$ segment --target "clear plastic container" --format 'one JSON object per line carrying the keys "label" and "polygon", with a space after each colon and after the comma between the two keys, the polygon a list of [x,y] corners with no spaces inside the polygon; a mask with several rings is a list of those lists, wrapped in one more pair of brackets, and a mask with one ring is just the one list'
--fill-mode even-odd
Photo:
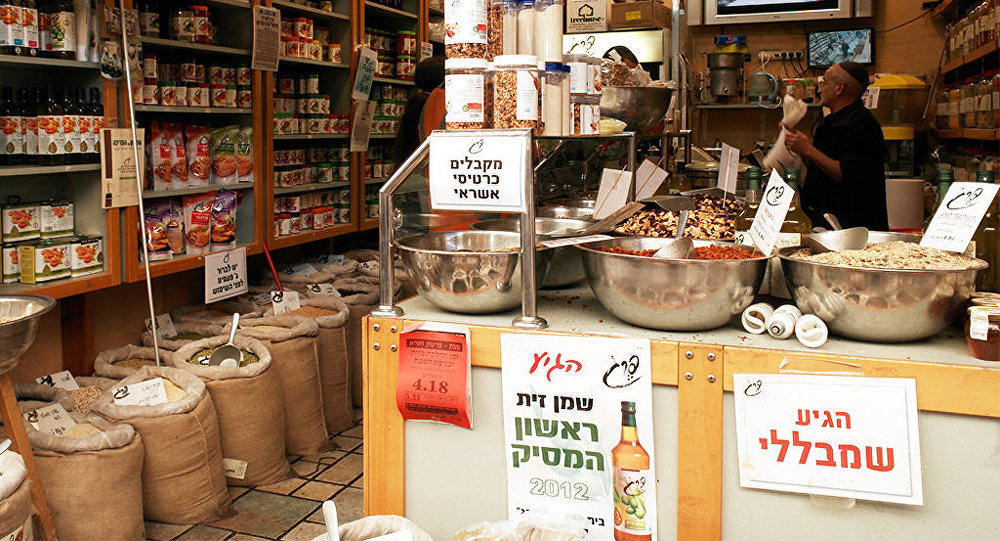
{"label": "clear plastic container", "polygon": [[991,87],[992,97],[991,101],[993,109],[995,127],[1000,127],[1000,71],[993,72],[993,76],[991,80]]}
{"label": "clear plastic container", "polygon": [[563,0],[535,0],[535,54],[541,62],[561,62],[563,48],[562,44],[564,15],[564,7]]}
{"label": "clear plastic container", "polygon": [[502,55],[494,59],[493,85],[494,107],[493,127],[498,129],[509,128],[530,128],[534,130],[535,135],[541,135],[543,126],[539,118],[539,92],[540,86],[539,73],[536,56],[528,55]]}
{"label": "clear plastic container", "polygon": [[508,0],[488,0],[488,35],[487,60],[493,60],[494,57],[506,54],[517,54],[517,6],[515,2]]}
{"label": "clear plastic container", "polygon": [[569,54],[564,56],[564,64],[569,67],[570,73],[569,79],[570,89],[570,93],[574,95],[584,95],[588,94],[589,65],[588,60],[588,55],[582,54]]}
{"label": "clear plastic container", "polygon": [[488,41],[486,0],[456,0],[447,4],[445,12],[445,25],[449,30],[445,36],[445,52],[447,58],[486,58]]}
{"label": "clear plastic container", "polygon": [[445,60],[445,84],[447,109],[445,118],[447,130],[466,130],[483,129],[487,128],[485,114],[485,100],[493,97],[485,95],[485,75],[487,67],[487,61],[483,59],[475,59],[458,58]]}
{"label": "clear plastic container", "polygon": [[588,59],[588,63],[589,69],[588,94],[592,96],[599,96],[602,92],[603,85],[602,84],[601,71],[602,59],[591,55]]}
{"label": "clear plastic container", "polygon": [[588,96],[572,95],[571,100],[570,111],[572,130],[572,135],[599,135],[600,110],[599,99],[592,96]]}
{"label": "clear plastic container", "polygon": [[570,90],[570,67],[562,63],[562,69],[563,77],[561,83],[562,100],[563,106],[561,114],[562,122],[561,133],[565,135],[570,134],[572,128],[570,110],[571,91]]}
{"label": "clear plastic container", "polygon": [[535,55],[536,13],[534,8],[535,0],[518,0],[518,10],[517,17],[518,21],[517,32],[517,55]]}
{"label": "clear plastic container", "polygon": [[957,129],[961,128],[961,87],[957,86],[948,89],[949,101],[949,114],[948,129]]}
{"label": "clear plastic container", "polygon": [[563,82],[565,78],[562,64],[557,62],[547,62],[542,77],[541,118],[544,123],[543,135],[563,135],[563,112],[568,109],[568,104],[563,102]]}

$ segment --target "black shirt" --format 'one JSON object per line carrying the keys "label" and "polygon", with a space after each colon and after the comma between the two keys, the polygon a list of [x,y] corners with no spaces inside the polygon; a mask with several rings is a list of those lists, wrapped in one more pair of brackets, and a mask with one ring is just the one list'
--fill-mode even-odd
{"label": "black shirt", "polygon": [[813,145],[831,159],[839,161],[842,174],[841,182],[830,177],[815,164],[811,164],[801,194],[804,209],[814,224],[824,224],[823,213],[828,212],[837,217],[844,228],[863,226],[871,230],[888,231],[884,166],[885,146],[881,127],[869,110],[859,100],[822,119],[816,130]]}

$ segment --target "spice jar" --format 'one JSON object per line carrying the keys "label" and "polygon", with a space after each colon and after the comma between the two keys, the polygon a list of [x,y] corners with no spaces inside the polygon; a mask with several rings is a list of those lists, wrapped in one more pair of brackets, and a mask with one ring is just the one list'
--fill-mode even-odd
{"label": "spice jar", "polygon": [[961,91],[959,85],[948,89],[949,103],[949,114],[948,129],[957,129],[961,128]]}
{"label": "spice jar", "polygon": [[495,58],[493,79],[494,91],[494,128],[532,128],[536,135],[541,135],[542,127],[539,122],[538,113],[539,90],[540,86],[537,59],[531,55],[503,55]]}
{"label": "spice jar", "polygon": [[[993,110],[995,127],[1000,127],[1000,71],[994,72],[991,81],[991,87],[992,97],[991,101]],[[996,13],[997,9],[993,11]]]}
{"label": "spice jar", "polygon": [[965,83],[961,88],[961,99],[962,127],[967,128],[976,128],[976,107],[977,107],[975,86],[971,79],[967,79]]}
{"label": "spice jar", "polygon": [[396,78],[403,80],[413,80],[415,73],[416,59],[414,56],[406,55],[398,55],[396,62]]}
{"label": "spice jar", "polygon": [[974,357],[985,361],[1000,362],[1000,308],[984,306],[973,306],[967,309],[968,317],[965,327],[967,342]]}
{"label": "spice jar", "polygon": [[536,15],[534,7],[534,0],[518,0],[518,10],[517,17],[518,21],[517,46],[517,54],[522,55],[536,55],[534,50],[536,29],[535,25],[536,19]]}
{"label": "spice jar", "polygon": [[396,50],[397,54],[415,56],[418,51],[418,46],[416,32],[409,30],[402,30],[396,32]]}
{"label": "spice jar", "polygon": [[567,109],[569,105],[563,102],[563,93],[562,86],[564,78],[563,65],[557,62],[547,62],[542,77],[542,95],[541,99],[542,109],[541,117],[544,123],[543,135],[562,135],[563,119],[563,111]]}
{"label": "spice jar", "polygon": [[994,120],[992,101],[992,87],[990,79],[984,79],[979,81],[975,84],[976,104],[976,126],[979,128],[992,128],[996,127]]}
{"label": "spice jar", "polygon": [[194,42],[201,44],[211,44],[211,33],[209,21],[209,9],[205,6],[191,6],[192,14],[192,21],[194,33]]}
{"label": "spice jar", "polygon": [[588,94],[589,65],[588,60],[588,55],[582,54],[569,54],[564,56],[564,62],[569,67],[570,73],[569,79],[570,93],[575,95]]}
{"label": "spice jar", "polygon": [[487,66],[486,60],[480,59],[453,58],[445,60],[445,90],[447,98],[446,129],[454,130],[486,129],[485,120],[485,74]]}
{"label": "spice jar", "polygon": [[561,62],[563,49],[562,45],[564,14],[563,0],[535,0],[535,42],[534,46],[535,54],[540,62]]}
{"label": "spice jar", "polygon": [[447,58],[486,58],[487,44],[487,14],[486,3],[482,0],[456,0],[447,4],[445,12],[445,26],[448,30],[445,35],[445,52]]}
{"label": "spice jar", "polygon": [[173,11],[170,21],[171,38],[179,41],[194,42],[195,37],[194,20],[194,13],[190,8],[180,7]]}

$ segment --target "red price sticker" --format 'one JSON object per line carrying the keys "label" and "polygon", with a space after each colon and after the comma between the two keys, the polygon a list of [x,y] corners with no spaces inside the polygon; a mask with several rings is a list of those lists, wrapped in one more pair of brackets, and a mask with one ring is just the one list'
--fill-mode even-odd
{"label": "red price sticker", "polygon": [[399,411],[405,420],[429,420],[452,424],[465,428],[471,428],[471,360],[468,328],[462,326],[442,324],[425,324],[404,331],[400,336],[399,359],[399,372],[397,381],[396,400]]}

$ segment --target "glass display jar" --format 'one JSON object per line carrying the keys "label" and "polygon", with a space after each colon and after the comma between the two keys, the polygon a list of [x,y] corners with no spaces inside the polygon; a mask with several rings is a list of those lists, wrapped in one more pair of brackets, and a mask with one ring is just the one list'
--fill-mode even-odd
{"label": "glass display jar", "polygon": [[949,114],[948,129],[957,129],[961,128],[961,91],[959,86],[954,86],[948,90],[949,102]]}
{"label": "glass display jar", "polygon": [[574,95],[571,97],[570,112],[572,131],[572,135],[598,135],[600,132],[599,126],[600,120],[600,106],[599,97]]}
{"label": "glass display jar", "polygon": [[570,93],[574,95],[586,95],[588,92],[589,65],[588,60],[588,55],[582,54],[566,54],[564,58],[565,65],[569,68],[570,72],[569,79]]}
{"label": "glass display jar", "polygon": [[544,123],[543,135],[562,135],[563,120],[562,118],[564,110],[568,110],[568,104],[564,103],[562,87],[565,76],[562,69],[563,65],[557,62],[547,62],[542,77],[541,118]]}
{"label": "glass display jar", "polygon": [[935,112],[935,127],[939,129],[948,129],[950,104],[949,105],[948,89],[942,89],[935,95]]}
{"label": "glass display jar", "polygon": [[487,128],[485,113],[485,100],[488,99],[485,93],[485,75],[487,67],[486,59],[453,58],[445,60],[445,85],[447,109],[445,118],[447,130],[470,130]]}
{"label": "glass display jar", "polygon": [[539,117],[539,95],[540,85],[537,58],[531,55],[502,55],[495,58],[493,77],[493,102],[494,110],[493,127],[498,129],[509,128],[532,128],[536,135],[541,135],[543,127]]}
{"label": "glass display jar", "polygon": [[1000,362],[1000,307],[992,306],[973,306],[967,309],[968,316],[965,326],[965,332],[968,345],[973,356],[981,360],[995,362]]}
{"label": "glass display jar", "polygon": [[561,133],[565,135],[571,133],[570,102],[571,97],[570,82],[570,67],[562,63],[562,69],[563,77],[561,83],[562,102],[563,106],[561,116],[562,122]]}
{"label": "glass display jar", "polygon": [[517,55],[535,55],[536,15],[534,7],[535,0],[518,0],[518,11],[517,18],[518,20],[517,35],[518,40],[517,49]]}
{"label": "glass display jar", "polygon": [[993,110],[994,122],[994,126],[1000,127],[1000,71],[992,72],[992,77],[990,82],[992,95],[991,102]]}
{"label": "glass display jar", "polygon": [[561,62],[563,49],[562,45],[564,14],[563,0],[535,0],[535,54],[540,62]]}
{"label": "glass display jar", "polygon": [[995,128],[996,126],[994,119],[992,100],[992,87],[991,80],[987,78],[979,81],[975,84],[976,102],[976,124],[978,128]]}
{"label": "glass display jar", "polygon": [[184,41],[193,43],[195,39],[194,16],[194,12],[189,8],[185,7],[179,7],[173,11],[170,21],[171,38],[175,40]]}
{"label": "glass display jar", "polygon": [[456,0],[446,5],[445,14],[445,26],[448,30],[445,34],[445,52],[447,58],[477,58],[486,59],[488,38],[487,13],[485,0]]}
{"label": "glass display jar", "polygon": [[976,128],[976,92],[974,83],[967,79],[960,89],[960,93],[961,101],[960,110],[962,117],[961,127],[965,128]]}

